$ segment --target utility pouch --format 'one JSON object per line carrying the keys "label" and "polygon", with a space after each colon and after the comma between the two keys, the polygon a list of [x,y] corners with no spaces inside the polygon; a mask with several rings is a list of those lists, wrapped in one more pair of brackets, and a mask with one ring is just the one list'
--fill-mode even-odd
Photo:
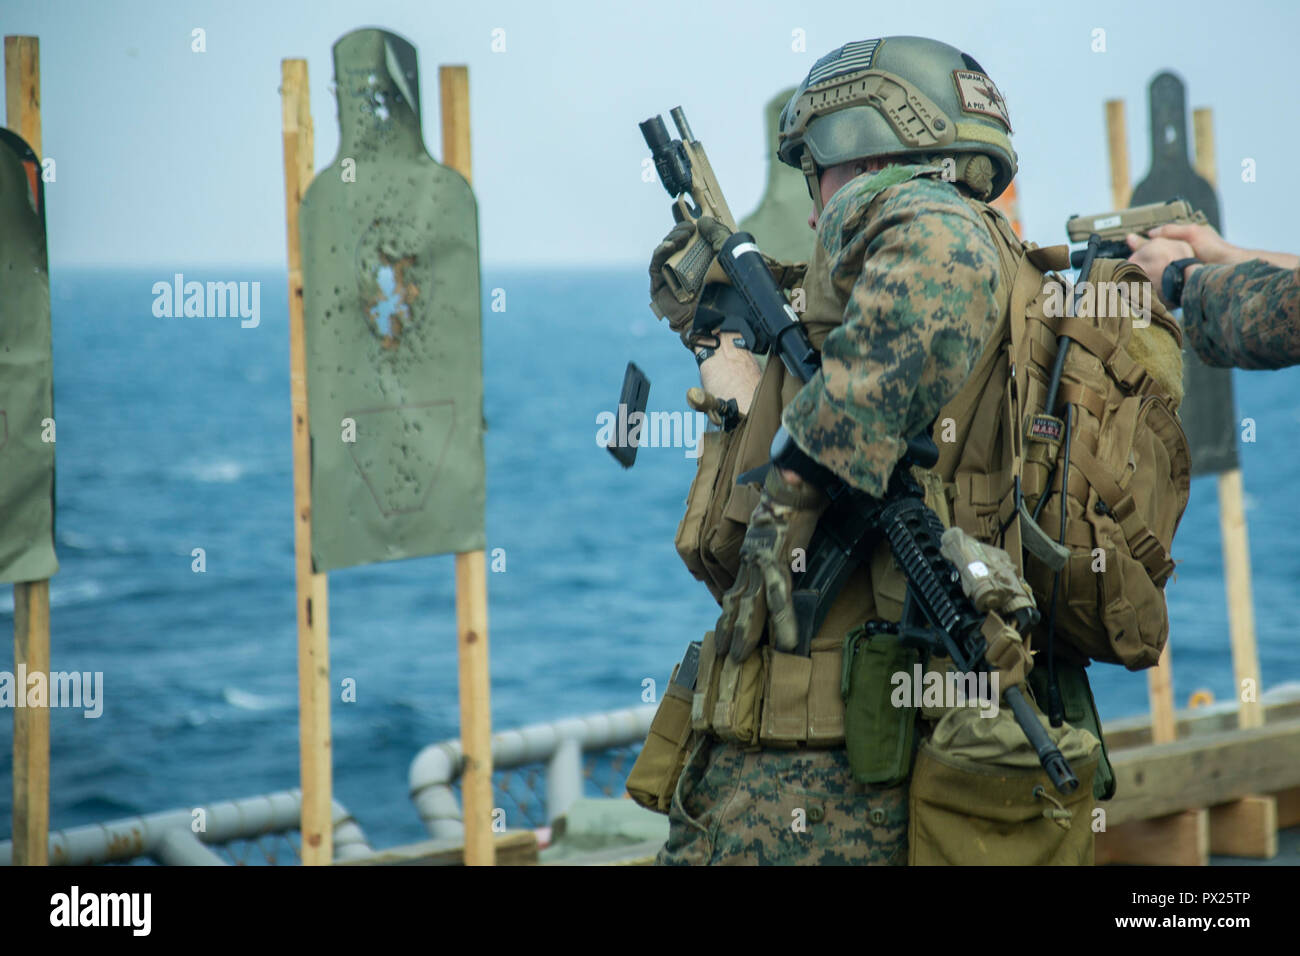
{"label": "utility pouch", "polygon": [[991,714],[971,707],[952,707],[942,716],[918,751],[909,787],[909,861],[914,865],[1091,865],[1094,860],[1094,834],[1092,829],[1093,783],[1101,751],[1098,740],[1086,730],[1068,724],[1051,729],[1045,716],[1035,710],[1035,718],[1072,768],[1081,785],[1069,796],[1057,792],[1040,764],[1038,755],[1008,707]]}
{"label": "utility pouch", "polygon": [[678,527],[675,538],[675,548],[692,575],[699,580],[708,580],[706,567],[701,556],[702,537],[721,464],[726,452],[729,434],[721,431],[706,431],[701,439],[696,473],[687,496],[687,509]]}
{"label": "utility pouch", "polygon": [[909,789],[909,865],[1093,865],[1094,843],[1091,814],[1094,803],[1092,783],[1100,750],[1087,757],[1070,760],[1081,786],[1069,797],[1058,794],[1040,767],[1012,767],[984,764],[939,751],[927,741],[920,746]]}
{"label": "utility pouch", "polygon": [[907,674],[909,683],[921,657],[916,649],[901,645],[897,634],[876,630],[877,622],[871,622],[849,633],[844,640],[842,663],[841,692],[844,702],[844,731],[847,754],[853,777],[858,782],[875,785],[892,786],[904,780],[912,770],[917,710],[910,700],[897,707],[892,702],[891,687],[895,673]]}
{"label": "utility pouch", "polygon": [[718,674],[716,700],[712,708],[711,729],[720,739],[744,747],[751,747],[758,743],[765,673],[771,648],[765,647],[738,665],[728,654],[716,661],[715,668]]}
{"label": "utility pouch", "polygon": [[722,662],[716,654],[713,631],[708,631],[701,642],[700,665],[692,698],[690,713],[691,728],[695,731],[706,731],[710,728],[714,707],[717,699]]}
{"label": "utility pouch", "polygon": [[667,814],[676,785],[689,753],[692,734],[690,723],[691,689],[677,682],[683,667],[692,656],[699,654],[699,644],[693,644],[682,663],[675,666],[672,675],[653,719],[645,742],[629,774],[626,784],[627,793],[636,803],[650,810]]}
{"label": "utility pouch", "polygon": [[761,739],[764,745],[790,747],[808,740],[808,704],[812,678],[813,664],[811,656],[780,652],[765,646],[762,651],[767,657],[765,671],[765,700],[762,712]]}
{"label": "utility pouch", "polygon": [[[1064,718],[1070,725],[1089,731],[1101,744],[1099,761],[1093,784],[1093,794],[1096,800],[1109,800],[1114,796],[1116,784],[1113,769],[1108,758],[1108,751],[1102,732],[1101,721],[1084,667],[1074,662],[1060,660],[1059,655],[1055,667],[1063,705]],[[1049,672],[1044,662],[1029,673],[1027,682],[1036,701],[1042,702],[1048,700],[1048,686]]]}

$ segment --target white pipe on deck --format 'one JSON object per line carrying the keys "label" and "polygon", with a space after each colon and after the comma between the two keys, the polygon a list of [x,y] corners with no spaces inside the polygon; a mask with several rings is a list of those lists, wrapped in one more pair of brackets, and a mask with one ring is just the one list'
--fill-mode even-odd
{"label": "white pipe on deck", "polygon": [[[509,769],[533,763],[547,763],[547,821],[555,821],[583,792],[581,753],[637,743],[644,739],[657,708],[656,704],[532,725],[492,735],[491,746],[494,769]],[[413,760],[409,773],[410,796],[432,839],[463,839],[462,814],[452,786],[460,776],[463,760],[458,739],[425,746]]]}
{"label": "white pipe on deck", "polygon": [[[294,831],[300,828],[301,794],[297,789],[208,805],[200,816],[195,809],[179,809],[52,832],[49,839],[49,861],[51,865],[90,865],[128,861],[141,856],[153,856],[161,862],[191,864],[225,862],[207,847],[236,840]],[[365,837],[346,809],[336,801],[333,805],[336,859],[351,859],[372,853]],[[12,841],[0,842],[0,865],[12,865]],[[193,825],[201,820],[204,830],[196,832]]]}

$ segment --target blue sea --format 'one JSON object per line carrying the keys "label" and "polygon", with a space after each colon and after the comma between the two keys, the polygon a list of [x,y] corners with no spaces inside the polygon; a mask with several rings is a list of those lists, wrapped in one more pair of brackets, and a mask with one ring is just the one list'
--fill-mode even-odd
{"label": "blue sea", "polygon": [[[280,271],[163,268],[130,272],[59,270],[51,282],[57,435],[57,551],[62,567],[51,583],[52,669],[104,673],[104,710],[97,720],[59,709],[51,715],[51,829],[293,788],[298,785],[296,652],[286,278]],[[504,570],[489,574],[493,729],[640,704],[644,678],[663,682],[686,643],[713,626],[717,606],[677,558],[671,542],[695,464],[682,448],[642,448],[634,469],[624,472],[596,442],[598,414],[616,405],[626,361],[635,360],[651,378],[650,409],[684,410],[684,390],[697,382],[692,359],[648,310],[644,271],[487,271],[483,275],[485,306],[503,289],[505,311],[483,311],[488,549],[503,549]],[[420,747],[458,734],[453,560],[439,557],[369,566],[330,574],[331,679],[356,681],[356,702],[333,702],[335,797],[351,811],[375,847],[426,837],[407,793],[407,768]],[[1293,487],[1300,457],[1300,371],[1235,373],[1239,417],[1255,419],[1255,442],[1241,444],[1263,687],[1298,679],[1300,516]],[[1214,478],[1197,479],[1175,545],[1178,579],[1169,585],[1176,701],[1203,687],[1222,700],[1233,693]],[[188,280],[261,281],[261,323],[244,329],[237,318],[156,318],[151,287],[178,271]],[[1146,710],[1146,676],[1099,665],[1092,670],[1099,707],[1107,719]],[[10,831],[12,712],[0,709],[0,839]],[[12,592],[0,594],[0,627],[12,633]],[[206,572],[192,571],[194,548],[205,550]]]}

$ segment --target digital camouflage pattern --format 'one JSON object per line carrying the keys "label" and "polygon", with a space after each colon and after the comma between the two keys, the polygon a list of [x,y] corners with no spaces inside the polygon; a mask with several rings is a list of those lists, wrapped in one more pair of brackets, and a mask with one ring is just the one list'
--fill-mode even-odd
{"label": "digital camouflage pattern", "polygon": [[845,750],[766,750],[748,753],[718,741],[705,742],[687,764],[670,809],[670,837],[655,861],[659,865],[905,865],[907,861],[907,785],[882,790],[853,782]]}
{"label": "digital camouflage pattern", "polygon": [[936,166],[905,165],[857,177],[833,195],[818,221],[818,241],[809,275],[827,267],[836,297],[843,303],[843,324],[829,332],[822,347],[822,372],[807,383],[783,413],[783,424],[802,449],[847,482],[871,495],[880,496],[908,438],[926,428],[966,380],[998,318],[999,259],[994,243],[977,214]]}
{"label": "digital camouflage pattern", "polygon": [[1249,369],[1274,369],[1300,364],[1300,269],[1288,270],[1260,260],[1252,260],[1235,266],[1209,265],[1194,269],[1185,286],[1182,304],[1184,333],[1194,350],[1208,365]]}

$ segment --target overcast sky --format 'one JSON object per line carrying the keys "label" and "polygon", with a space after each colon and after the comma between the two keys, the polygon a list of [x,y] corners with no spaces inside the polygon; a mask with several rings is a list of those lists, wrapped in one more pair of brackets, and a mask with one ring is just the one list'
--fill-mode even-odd
{"label": "overcast sky", "polygon": [[[44,154],[57,162],[57,181],[47,185],[51,266],[84,264],[163,266],[201,264],[284,265],[285,247],[279,84],[281,57],[309,59],[317,169],[329,163],[338,148],[330,47],[342,34],[375,25],[405,36],[418,47],[426,146],[439,157],[437,65],[469,64],[474,172],[484,261],[491,265],[641,264],[670,223],[665,192],[640,178],[644,148],[637,121],[681,103],[701,137],[738,219],[761,197],[771,145],[764,142],[761,107],[776,90],[799,81],[817,57],[846,41],[893,34],[931,35],[973,54],[1001,87],[1011,112],[1021,167],[1018,185],[1028,236],[1044,244],[1064,241],[1064,218],[1110,207],[1102,101],[1118,97],[1127,100],[1132,179],[1139,182],[1149,165],[1146,86],[1156,71],[1171,67],[1184,77],[1191,107],[1213,107],[1224,226],[1229,237],[1246,246],[1300,250],[1294,227],[1296,155],[1300,155],[1295,44],[1300,35],[1300,5],[1293,2],[970,3],[945,0],[888,4],[830,1],[801,7],[771,2],[438,2],[53,0],[0,0],[0,30],[41,38]],[[191,31],[206,31],[206,53],[191,52]],[[1241,182],[1242,160],[1255,160],[1256,182]],[[505,52],[492,52],[495,29],[504,30]],[[1093,52],[1099,29],[1104,31],[1105,52]]]}

